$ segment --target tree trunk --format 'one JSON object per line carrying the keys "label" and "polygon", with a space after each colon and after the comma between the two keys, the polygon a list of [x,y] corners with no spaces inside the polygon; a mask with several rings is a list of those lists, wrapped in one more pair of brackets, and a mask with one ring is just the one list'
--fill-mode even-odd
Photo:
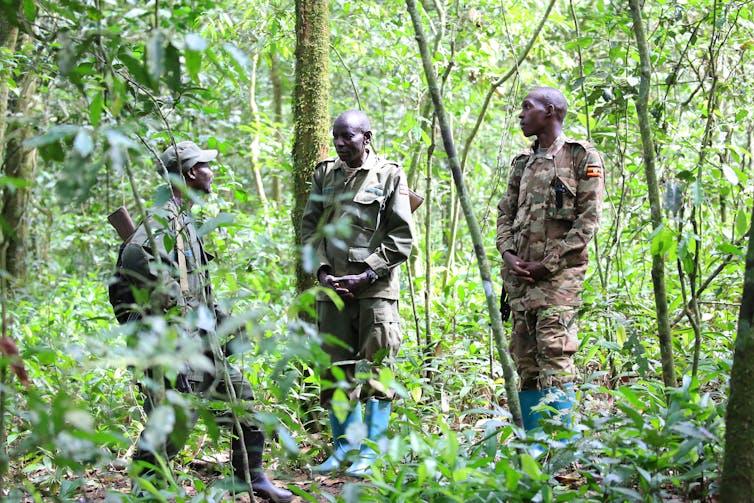
{"label": "tree trunk", "polygon": [[[296,245],[302,246],[300,231],[301,219],[310,191],[309,185],[315,165],[326,156],[329,143],[328,133],[330,129],[330,121],[328,108],[329,92],[328,55],[329,51],[329,8],[327,0],[296,0],[296,61],[293,111],[294,117],[293,175],[294,207],[292,218],[295,231]],[[313,285],[313,276],[304,270],[299,260],[297,266],[297,288],[302,292]]]}
{"label": "tree trunk", "polygon": [[434,69],[415,0],[406,0],[406,5],[412,20],[430,93],[441,133],[445,150],[464,214],[466,218],[473,244],[483,285],[494,336],[505,379],[505,386],[509,408],[514,422],[519,425],[523,424],[517,392],[517,379],[516,372],[504,341],[503,327],[494,290],[482,235],[471,203],[471,199],[464,181],[454,143],[446,111],[443,103]]}
{"label": "tree trunk", "polygon": [[[645,170],[647,182],[652,224],[654,231],[658,231],[663,226],[662,209],[658,186],[655,162],[654,146],[648,110],[649,91],[651,80],[651,61],[647,42],[643,26],[639,0],[629,0],[629,4],[633,23],[633,29],[640,57],[641,67],[641,77],[638,94],[635,102],[641,135]],[[653,282],[662,365],[663,379],[666,386],[676,386],[672,347],[672,338],[668,316],[668,307],[665,281],[664,260],[663,252],[659,250],[652,255],[652,263],[651,274]]]}
{"label": "tree trunk", "polygon": [[739,313],[737,334],[730,380],[730,388],[727,409],[724,464],[720,488],[720,503],[732,502],[739,503],[754,502],[754,422],[754,401],[752,397],[751,384],[754,379],[754,205],[749,231],[743,290]]}
{"label": "tree trunk", "polygon": [[[36,76],[33,71],[23,73],[22,81],[18,83],[19,89],[18,98],[9,101],[9,116],[21,119],[7,123],[5,134],[6,145],[4,145],[1,174],[6,177],[18,180],[18,186],[4,188],[0,202],[0,222],[2,222],[2,248],[5,254],[6,270],[16,284],[23,281],[26,276],[27,249],[30,245],[29,232],[29,223],[26,215],[31,191],[29,187],[33,179],[36,160],[36,150],[29,150],[21,145],[32,133],[25,120],[31,116],[35,101],[34,97],[36,89]],[[22,46],[25,37],[20,37],[16,47]]]}
{"label": "tree trunk", "polygon": [[[7,113],[9,101],[9,87],[6,74],[7,68],[0,72],[0,160],[4,158],[5,139],[4,138],[7,125]],[[10,27],[6,19],[0,19],[0,47],[4,47],[9,48],[12,52],[14,51],[19,30],[17,26]]]}

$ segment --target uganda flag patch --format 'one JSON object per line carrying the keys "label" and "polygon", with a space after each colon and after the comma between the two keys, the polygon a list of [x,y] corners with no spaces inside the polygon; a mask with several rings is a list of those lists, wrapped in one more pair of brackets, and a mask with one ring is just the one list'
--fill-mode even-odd
{"label": "uganda flag patch", "polygon": [[586,173],[587,177],[598,177],[602,176],[602,167],[598,165],[594,165],[596,166],[587,166],[587,168]]}

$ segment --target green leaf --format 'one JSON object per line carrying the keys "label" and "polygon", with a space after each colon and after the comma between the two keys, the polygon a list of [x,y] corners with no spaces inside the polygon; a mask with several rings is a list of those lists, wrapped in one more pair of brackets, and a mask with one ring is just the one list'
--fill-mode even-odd
{"label": "green leaf", "polygon": [[148,46],[147,53],[147,68],[150,76],[153,82],[159,81],[165,65],[165,36],[161,30],[155,28],[152,32]]}
{"label": "green leaf", "polygon": [[77,134],[79,130],[79,126],[71,125],[56,125],[58,126],[53,126],[45,133],[39,136],[33,137],[28,139],[23,142],[23,146],[30,148],[37,148],[57,143],[61,140],[65,140],[70,138]]}
{"label": "green leaf", "polygon": [[186,48],[192,51],[200,52],[205,50],[207,48],[207,44],[205,40],[198,34],[194,33],[190,33],[185,36],[185,40]]}
{"label": "green leaf", "polygon": [[529,477],[534,480],[538,480],[542,475],[541,470],[539,466],[533,458],[528,453],[524,453],[521,457],[521,466],[524,473]]}
{"label": "green leaf", "polygon": [[184,57],[186,65],[187,71],[191,77],[194,81],[198,80],[198,75],[201,67],[201,63],[202,57],[200,52],[192,50],[188,50],[184,52]]}
{"label": "green leaf", "polygon": [[98,127],[100,123],[101,116],[104,109],[104,96],[102,90],[98,89],[92,97],[90,102],[89,109],[89,118],[91,123],[94,127]]}
{"label": "green leaf", "polygon": [[33,22],[36,18],[37,13],[37,9],[34,0],[23,0],[23,7],[24,15],[28,21]]}
{"label": "green leaf", "polygon": [[739,180],[738,176],[734,170],[727,164],[722,164],[722,171],[725,177],[731,185],[739,185]]}
{"label": "green leaf", "polygon": [[168,86],[172,91],[177,92],[181,89],[181,75],[180,54],[177,48],[173,44],[169,44],[165,52],[165,79]]}
{"label": "green leaf", "polygon": [[731,243],[722,243],[717,245],[717,249],[723,253],[735,256],[744,257],[745,254],[743,249]]}
{"label": "green leaf", "polygon": [[75,151],[77,151],[82,158],[86,158],[90,155],[94,148],[94,144],[91,136],[87,130],[83,128],[81,128],[76,136],[74,140],[73,146]]}
{"label": "green leaf", "polygon": [[745,211],[741,210],[736,214],[735,224],[736,236],[743,236],[747,233],[749,226],[749,214]]}
{"label": "green leaf", "polygon": [[664,224],[663,224],[654,231],[651,240],[651,255],[662,255],[674,249],[675,245],[674,235],[673,231]]}
{"label": "green leaf", "polygon": [[149,74],[143,64],[132,55],[122,51],[118,56],[118,58],[126,67],[134,80],[139,84],[150,89],[154,89],[154,84]]}
{"label": "green leaf", "polygon": [[200,228],[197,232],[200,237],[204,237],[205,236],[219,227],[227,226],[233,223],[236,215],[225,213],[220,213],[219,215],[206,221]]}
{"label": "green leaf", "polygon": [[705,194],[704,189],[701,183],[696,181],[692,184],[692,188],[693,202],[694,206],[701,206],[704,202],[705,198]]}

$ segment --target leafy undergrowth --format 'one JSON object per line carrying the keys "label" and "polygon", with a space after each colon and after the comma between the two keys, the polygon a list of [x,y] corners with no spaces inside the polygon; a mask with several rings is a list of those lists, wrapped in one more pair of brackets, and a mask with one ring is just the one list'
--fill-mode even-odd
{"label": "leafy undergrowth", "polygon": [[[274,451],[283,461],[267,465],[274,479],[297,493],[297,501],[390,502],[439,501],[455,502],[518,501],[592,501],[596,502],[655,501],[713,501],[722,453],[721,440],[723,422],[720,407],[707,393],[700,393],[695,381],[687,379],[682,387],[666,391],[652,382],[637,382],[612,390],[602,386],[582,385],[580,415],[574,427],[568,429],[555,420],[545,425],[544,432],[534,438],[524,436],[518,428],[511,427],[505,409],[475,410],[476,422],[459,430],[448,427],[442,414],[429,417],[417,414],[409,400],[397,401],[390,439],[382,446],[386,455],[376,464],[373,476],[365,482],[339,476],[311,478],[305,464],[321,461],[322,452],[314,448],[319,442],[318,437],[300,438],[298,455],[294,459],[278,446]],[[66,460],[58,445],[57,457],[40,456],[41,463],[31,463],[13,476],[18,485],[7,501],[147,501],[130,495],[127,465],[121,458],[75,475],[75,464],[68,458],[69,470],[54,466]],[[196,435],[200,441],[189,446],[178,459],[175,483],[163,493],[166,500],[192,502],[233,500],[212,482],[227,473],[227,452],[213,452],[204,435]],[[534,441],[549,448],[547,457],[538,461],[528,454]],[[71,434],[84,442],[81,432]]]}

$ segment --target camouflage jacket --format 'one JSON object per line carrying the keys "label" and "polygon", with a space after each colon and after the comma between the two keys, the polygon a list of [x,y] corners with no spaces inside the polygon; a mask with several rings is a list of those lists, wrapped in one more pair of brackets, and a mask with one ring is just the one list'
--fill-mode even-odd
{"label": "camouflage jacket", "polygon": [[[317,164],[312,181],[310,196],[302,217],[301,235],[304,243],[310,243],[316,251],[319,267],[328,266],[336,276],[361,273],[369,266],[378,276],[378,280],[355,297],[360,298],[376,298],[397,299],[399,295],[399,265],[408,259],[411,252],[413,240],[412,221],[406,176],[399,165],[384,160],[373,152],[369,152],[367,160],[350,179],[346,180],[345,164],[337,158],[331,158]],[[322,228],[326,224],[342,222],[347,217],[349,231],[343,235],[323,235]],[[321,293],[319,300],[328,299]]]}
{"label": "camouflage jacket", "polygon": [[503,280],[512,308],[518,310],[534,309],[546,306],[574,306],[580,304],[582,287],[588,260],[588,244],[596,232],[600,223],[604,182],[604,166],[600,154],[589,142],[574,140],[560,135],[544,155],[537,155],[532,148],[517,156],[512,162],[507,191],[498,206],[497,235],[497,247],[501,254],[510,251],[525,261],[542,263],[549,272],[547,276],[533,284],[522,283],[509,273],[503,263]]}

